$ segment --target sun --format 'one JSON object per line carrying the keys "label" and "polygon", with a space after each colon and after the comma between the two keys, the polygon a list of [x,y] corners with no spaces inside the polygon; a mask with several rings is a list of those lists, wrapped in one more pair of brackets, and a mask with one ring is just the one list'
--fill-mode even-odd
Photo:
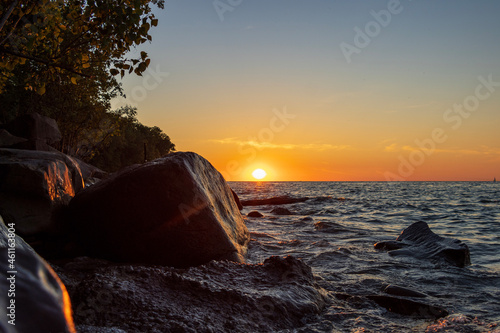
{"label": "sun", "polygon": [[260,180],[266,177],[267,174],[265,170],[261,169],[257,169],[252,172],[252,175],[255,179]]}

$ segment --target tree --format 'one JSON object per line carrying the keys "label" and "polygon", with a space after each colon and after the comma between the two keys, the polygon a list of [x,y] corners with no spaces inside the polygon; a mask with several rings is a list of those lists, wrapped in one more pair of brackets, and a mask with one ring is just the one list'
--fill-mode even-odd
{"label": "tree", "polygon": [[16,68],[29,62],[32,70],[31,75],[25,77],[25,86],[42,94],[46,92],[46,83],[62,81],[76,83],[81,79],[93,77],[90,68],[100,67],[107,70],[113,75],[130,73],[134,72],[139,75],[146,70],[151,60],[143,50],[137,58],[129,59],[124,56],[133,48],[151,39],[149,32],[150,28],[157,25],[158,21],[152,12],[151,4],[164,8],[164,0],[0,0],[0,63],[0,93]]}
{"label": "tree", "polygon": [[114,119],[113,123],[118,126],[118,130],[115,135],[111,136],[105,144],[100,145],[93,156],[88,162],[106,171],[115,171],[129,165],[143,163],[144,161],[144,148],[147,147],[147,159],[152,160],[166,155],[175,150],[175,146],[167,135],[158,127],[149,127],[142,124],[136,119],[137,109],[128,105],[108,114]]}

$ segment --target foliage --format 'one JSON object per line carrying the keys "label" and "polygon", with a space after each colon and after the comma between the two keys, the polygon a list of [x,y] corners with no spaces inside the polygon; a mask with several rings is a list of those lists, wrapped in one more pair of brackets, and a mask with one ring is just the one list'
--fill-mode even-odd
{"label": "foliage", "polygon": [[45,93],[47,83],[63,81],[75,84],[82,79],[93,77],[92,68],[98,67],[106,70],[113,75],[130,73],[134,72],[139,75],[146,70],[151,60],[143,50],[137,58],[129,59],[124,57],[131,49],[151,39],[149,32],[150,28],[157,25],[158,21],[152,12],[151,4],[163,8],[164,0],[12,0],[0,0],[0,93],[17,67],[30,63],[31,73],[24,78],[26,87],[35,90],[40,94]]}
{"label": "foliage", "polygon": [[145,146],[147,154],[146,159],[151,160],[164,156],[175,150],[175,146],[167,135],[158,127],[149,127],[142,124],[136,119],[137,109],[127,106],[109,114],[118,128],[118,133],[108,139],[110,140],[99,147],[92,159],[89,160],[90,163],[107,171],[115,171],[129,165],[142,163],[145,159]]}

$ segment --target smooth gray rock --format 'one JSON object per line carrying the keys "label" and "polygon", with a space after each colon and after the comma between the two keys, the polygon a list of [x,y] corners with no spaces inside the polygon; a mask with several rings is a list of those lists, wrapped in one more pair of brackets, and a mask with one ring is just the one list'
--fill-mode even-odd
{"label": "smooth gray rock", "polygon": [[0,318],[0,331],[7,333],[46,332],[76,332],[74,327],[69,296],[64,285],[49,265],[41,258],[33,250],[22,238],[14,234],[15,224],[5,225],[0,215],[0,289],[2,293],[0,300],[0,306],[2,314]]}
{"label": "smooth gray rock", "polygon": [[376,243],[374,247],[378,249],[384,249],[389,250],[389,254],[393,256],[409,256],[423,260],[428,260],[436,262],[445,262],[460,267],[464,267],[471,264],[470,259],[470,252],[468,246],[464,243],[457,239],[442,237],[433,233],[425,222],[415,222],[403,231],[396,241],[385,241]]}
{"label": "smooth gray rock", "polygon": [[78,193],[70,202],[67,219],[78,237],[78,242],[89,256],[123,262],[148,263],[184,267],[200,265],[213,260],[230,260],[243,263],[250,237],[231,190],[220,173],[206,160],[197,154],[188,152],[184,153],[178,152],[142,165],[127,168]]}

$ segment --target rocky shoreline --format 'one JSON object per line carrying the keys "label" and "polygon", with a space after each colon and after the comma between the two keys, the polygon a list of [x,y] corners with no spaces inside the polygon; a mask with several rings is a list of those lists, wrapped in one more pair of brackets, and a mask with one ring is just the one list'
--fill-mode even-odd
{"label": "rocky shoreline", "polygon": [[[243,206],[276,205],[303,202],[310,198],[279,197],[241,202],[218,171],[204,158],[194,153],[174,153],[154,161],[130,167],[111,175],[59,152],[18,149],[12,146],[28,142],[3,133],[8,148],[0,148],[0,242],[2,290],[14,289],[16,297],[0,298],[5,309],[14,299],[16,327],[11,324],[8,317],[0,319],[0,328],[6,332],[259,332],[295,330],[312,323],[322,323],[321,315],[331,304],[361,298],[347,294],[327,292],[309,266],[294,257],[271,257],[256,265],[245,264],[245,260],[250,234],[240,211]],[[469,248],[458,240],[443,238],[433,233],[424,222],[412,224],[394,241],[378,242],[374,248],[388,250],[391,255],[410,255],[422,260],[440,260],[461,267],[470,264]],[[408,316],[436,319],[448,315],[447,310],[421,301],[426,295],[398,286],[392,286],[380,295],[364,295],[361,302],[373,302],[388,311]],[[339,226],[315,223],[315,228],[322,232],[336,233]],[[271,213],[277,215],[290,215],[294,213],[283,207],[276,207]],[[50,135],[40,135],[46,139],[36,139],[37,147],[48,147]],[[253,219],[263,215],[255,211]]]}

